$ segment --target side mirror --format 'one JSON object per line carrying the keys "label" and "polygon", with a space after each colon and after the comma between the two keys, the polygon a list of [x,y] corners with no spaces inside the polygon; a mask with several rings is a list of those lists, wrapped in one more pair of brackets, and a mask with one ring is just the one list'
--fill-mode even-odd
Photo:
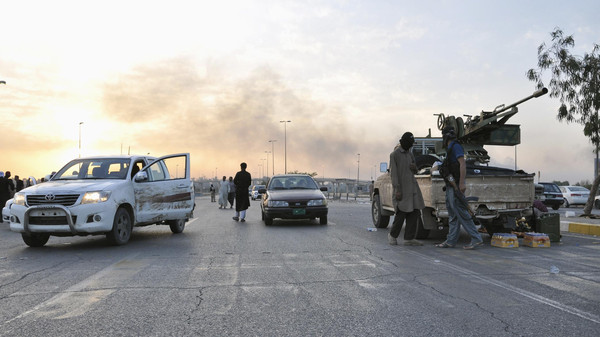
{"label": "side mirror", "polygon": [[148,181],[148,176],[146,171],[141,171],[137,173],[134,178],[135,182],[144,182]]}
{"label": "side mirror", "polygon": [[320,191],[326,192],[328,191],[328,187],[326,186],[321,186],[320,189]]}
{"label": "side mirror", "polygon": [[264,188],[260,188],[258,191],[258,193],[262,194],[266,193],[266,189]]}

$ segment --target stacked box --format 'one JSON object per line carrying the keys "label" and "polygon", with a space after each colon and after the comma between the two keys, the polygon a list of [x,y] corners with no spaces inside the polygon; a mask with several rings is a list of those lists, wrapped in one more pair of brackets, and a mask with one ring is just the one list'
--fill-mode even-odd
{"label": "stacked box", "polygon": [[550,239],[548,235],[544,233],[525,233],[525,238],[524,236],[523,244],[526,246],[537,248],[542,247],[550,247]]}
{"label": "stacked box", "polygon": [[508,233],[495,233],[492,237],[491,245],[496,247],[507,248],[514,248],[519,247],[518,237],[514,234]]}

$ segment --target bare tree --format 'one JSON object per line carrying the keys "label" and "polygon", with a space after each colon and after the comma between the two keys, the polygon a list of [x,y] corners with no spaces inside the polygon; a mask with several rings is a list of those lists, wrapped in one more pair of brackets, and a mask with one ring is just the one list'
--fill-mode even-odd
{"label": "bare tree", "polygon": [[[594,146],[597,160],[600,143],[600,128],[598,115],[600,108],[600,46],[595,43],[591,52],[580,56],[573,55],[571,51],[576,44],[572,35],[565,36],[560,28],[556,28],[551,34],[552,43],[549,47],[543,42],[538,48],[538,69],[530,69],[526,74],[529,80],[536,82],[538,88],[544,87],[543,74],[548,71],[551,75],[548,87],[550,97],[559,98],[560,102],[557,117],[559,121],[573,122],[582,124],[584,134]],[[583,215],[588,217],[591,213],[595,197],[600,181],[600,176],[597,169],[588,200],[584,208]]]}

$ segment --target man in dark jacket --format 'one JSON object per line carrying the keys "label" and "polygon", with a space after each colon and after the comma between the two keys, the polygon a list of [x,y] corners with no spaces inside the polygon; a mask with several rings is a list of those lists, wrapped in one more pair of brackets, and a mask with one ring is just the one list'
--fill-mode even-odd
{"label": "man in dark jacket", "polygon": [[250,205],[249,197],[248,193],[248,189],[251,184],[252,179],[250,173],[246,171],[247,165],[245,162],[240,163],[241,171],[237,172],[235,176],[233,181],[236,187],[235,203],[236,209],[236,216],[233,217],[233,220],[238,221],[245,222],[246,211]]}

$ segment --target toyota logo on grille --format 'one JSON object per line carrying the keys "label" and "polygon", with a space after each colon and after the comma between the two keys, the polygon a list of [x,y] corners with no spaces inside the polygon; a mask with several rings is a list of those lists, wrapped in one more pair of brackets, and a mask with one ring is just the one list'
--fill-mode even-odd
{"label": "toyota logo on grille", "polygon": [[54,201],[56,197],[55,196],[54,194],[46,194],[45,196],[45,200],[48,201]]}

